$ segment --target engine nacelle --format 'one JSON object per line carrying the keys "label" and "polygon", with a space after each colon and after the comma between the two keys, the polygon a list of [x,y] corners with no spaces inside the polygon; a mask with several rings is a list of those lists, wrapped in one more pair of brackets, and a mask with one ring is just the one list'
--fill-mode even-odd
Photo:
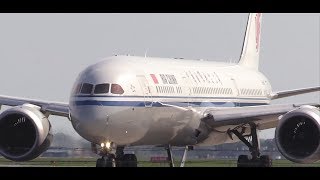
{"label": "engine nacelle", "polygon": [[46,116],[35,106],[28,104],[20,106],[14,107],[6,110],[0,114],[0,154],[6,158],[15,161],[24,161],[31,160],[37,157],[49,148],[52,140],[52,135],[50,131],[51,127],[50,123]]}
{"label": "engine nacelle", "polygon": [[318,108],[311,106],[302,106],[298,108],[289,112],[282,116],[276,129],[275,134],[276,145],[283,156],[292,161],[298,163],[311,163],[320,160],[320,112]]}

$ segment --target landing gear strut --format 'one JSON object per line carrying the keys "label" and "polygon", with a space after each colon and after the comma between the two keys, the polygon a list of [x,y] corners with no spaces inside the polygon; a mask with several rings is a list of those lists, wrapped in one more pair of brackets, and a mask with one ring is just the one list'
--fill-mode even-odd
{"label": "landing gear strut", "polygon": [[[103,147],[102,147],[99,154],[102,156],[101,158],[97,159],[96,163],[96,167],[137,167],[137,159],[135,154],[124,154],[124,147],[120,147],[120,146],[116,148],[116,151],[114,155],[111,148]],[[95,144],[92,144],[92,151],[96,153],[98,153],[98,151]]]}
{"label": "landing gear strut", "polygon": [[193,150],[193,146],[186,146],[185,149],[183,156],[181,160],[180,167],[184,167],[187,155],[187,152],[191,150]]}
{"label": "landing gear strut", "polygon": [[[167,158],[170,167],[175,167],[174,162],[174,161],[172,153],[171,145],[169,143],[166,148],[168,157]],[[181,159],[180,167],[184,167],[187,155],[187,151],[193,150],[193,146],[186,146],[185,149],[184,153]]]}
{"label": "landing gear strut", "polygon": [[[237,166],[240,167],[270,167],[272,166],[272,162],[268,155],[260,155],[260,148],[258,136],[257,131],[257,127],[255,123],[251,122],[247,124],[250,126],[250,130],[251,130],[249,135],[243,135],[244,133],[244,126],[240,126],[234,129],[230,130],[229,129],[229,133],[230,137],[232,133],[238,137],[242,142],[248,146],[250,152],[252,157],[251,159],[246,155],[241,155],[238,157]],[[250,137],[252,138],[251,143],[246,139],[246,137]],[[242,128],[240,132],[237,129]]]}
{"label": "landing gear strut", "polygon": [[166,147],[168,157],[169,165],[170,167],[174,167],[174,160],[172,154],[171,146],[169,144],[167,148]]}

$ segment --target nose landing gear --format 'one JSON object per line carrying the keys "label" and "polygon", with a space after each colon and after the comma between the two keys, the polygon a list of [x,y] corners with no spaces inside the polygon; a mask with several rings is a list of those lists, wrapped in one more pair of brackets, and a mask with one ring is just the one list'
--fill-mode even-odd
{"label": "nose landing gear", "polygon": [[114,154],[107,154],[107,155],[100,157],[102,158],[97,159],[96,163],[96,167],[116,167],[115,158]]}
{"label": "nose landing gear", "polygon": [[[115,155],[113,152],[112,154],[112,149],[111,145],[108,149],[106,146],[102,146],[102,147],[99,153],[98,152],[96,148],[92,148],[93,152],[94,152],[102,156],[101,158],[97,159],[96,163],[96,167],[137,167],[137,159],[135,154],[124,154],[124,147],[117,147],[116,150]],[[93,143],[92,147],[96,147],[95,143],[94,145]]]}

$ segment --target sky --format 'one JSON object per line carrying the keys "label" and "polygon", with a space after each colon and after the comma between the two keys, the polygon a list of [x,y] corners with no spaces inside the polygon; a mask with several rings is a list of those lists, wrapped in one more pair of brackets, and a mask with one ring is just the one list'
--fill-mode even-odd
{"label": "sky", "polygon": [[[248,14],[244,13],[238,14],[199,14],[195,13],[189,14],[122,14],[118,13],[112,14],[39,14],[11,14],[0,14],[0,95],[6,95],[55,101],[68,102],[71,88],[78,74],[86,67],[101,60],[102,58],[118,54],[126,54],[142,56],[159,57],[182,57],[188,59],[202,59],[226,62],[237,62],[239,58],[243,41]],[[270,81],[274,91],[293,89],[320,85],[319,44],[319,38],[320,14],[271,14],[267,13],[262,16],[261,37],[260,69]],[[49,120],[52,124],[54,133],[60,132],[80,138],[73,129],[71,123],[65,118],[52,116]],[[287,98],[275,101],[272,103],[320,103],[320,93],[310,93],[310,94]],[[260,137],[265,138],[274,138],[274,129],[261,132]]]}

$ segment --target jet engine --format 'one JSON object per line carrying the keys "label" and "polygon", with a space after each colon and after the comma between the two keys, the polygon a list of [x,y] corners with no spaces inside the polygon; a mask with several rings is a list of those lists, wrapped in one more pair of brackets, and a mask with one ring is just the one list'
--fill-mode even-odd
{"label": "jet engine", "polygon": [[0,154],[6,158],[15,161],[24,161],[31,160],[37,157],[48,149],[51,143],[52,139],[52,135],[50,131],[51,125],[49,121],[45,115],[41,112],[39,107],[29,104],[24,104],[26,105],[17,106],[6,110],[0,114]]}
{"label": "jet engine", "polygon": [[298,163],[311,163],[320,160],[320,112],[317,107],[309,106],[302,106],[298,108],[287,113],[281,117],[278,125],[275,132],[275,136],[276,144],[279,150],[283,156],[292,161]]}

